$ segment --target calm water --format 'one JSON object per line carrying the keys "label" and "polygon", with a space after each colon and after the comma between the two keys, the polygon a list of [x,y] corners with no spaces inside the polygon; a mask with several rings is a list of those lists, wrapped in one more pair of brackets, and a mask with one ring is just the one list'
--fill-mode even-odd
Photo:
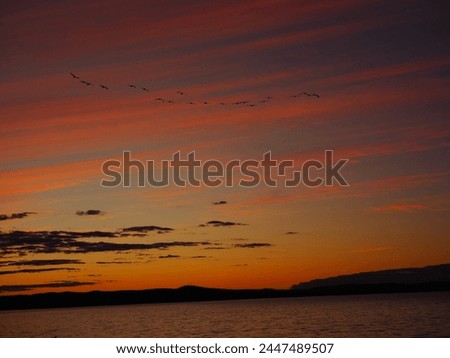
{"label": "calm water", "polygon": [[359,296],[291,298],[193,303],[157,304],[19,311],[0,312],[0,337],[195,337],[450,337],[450,292],[436,293],[396,294]]}

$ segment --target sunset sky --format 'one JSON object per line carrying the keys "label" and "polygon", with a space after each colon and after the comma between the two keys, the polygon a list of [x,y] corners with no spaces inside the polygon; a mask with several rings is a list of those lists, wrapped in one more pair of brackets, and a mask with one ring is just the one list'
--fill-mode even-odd
{"label": "sunset sky", "polygon": [[[288,288],[294,284],[316,278],[373,270],[450,263],[449,181],[450,35],[447,1],[228,1],[2,1],[0,16],[0,294],[131,289],[192,285],[233,288]],[[308,159],[322,160],[327,149],[333,150],[335,159],[350,159],[342,171],[349,183],[349,187],[255,187],[150,187],[102,188],[102,163],[109,159],[121,160],[123,151],[130,151],[136,160],[168,160],[179,150],[183,158],[192,150],[200,160],[260,159],[269,150],[275,160],[293,159],[298,166]],[[294,97],[303,92],[320,95]]]}

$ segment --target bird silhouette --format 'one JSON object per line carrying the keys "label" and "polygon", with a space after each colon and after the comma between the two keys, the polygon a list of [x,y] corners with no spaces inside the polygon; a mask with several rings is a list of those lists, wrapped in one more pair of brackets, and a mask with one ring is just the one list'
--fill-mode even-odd
{"label": "bird silhouette", "polygon": [[[272,96],[267,96],[262,99],[256,99],[251,101],[247,100],[225,103],[227,102],[215,102],[217,101],[210,102],[199,99],[196,99],[196,102],[183,102],[191,105],[199,104],[210,105],[219,105],[223,106],[228,105],[244,105],[249,107],[253,107],[270,102],[274,97]],[[295,98],[303,96],[321,98],[319,94],[316,93],[301,92],[288,96],[291,98]],[[96,86],[98,85],[87,81],[79,79],[81,78],[70,71],[69,73],[73,79],[78,79],[80,83],[82,83],[88,86]],[[163,103],[178,103],[173,100],[164,99],[159,97],[154,99]],[[176,94],[181,96],[185,96],[187,94],[181,90],[177,90]],[[110,88],[102,84],[98,84],[99,87],[106,90]],[[127,87],[138,89],[138,87],[134,84],[128,84]],[[149,89],[145,87],[139,87],[140,90],[147,92],[149,92]]]}
{"label": "bird silhouette", "polygon": [[320,98],[320,96],[318,94],[314,93],[308,93],[304,92],[300,94],[299,95],[303,94],[309,97],[315,97]]}
{"label": "bird silhouette", "polygon": [[249,102],[250,101],[237,101],[239,102],[235,102],[232,104],[238,105],[245,104]]}

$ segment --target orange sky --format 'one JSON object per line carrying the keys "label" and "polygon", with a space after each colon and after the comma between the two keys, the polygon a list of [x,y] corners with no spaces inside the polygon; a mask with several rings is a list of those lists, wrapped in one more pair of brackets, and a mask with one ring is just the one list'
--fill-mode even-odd
{"label": "orange sky", "polygon": [[[137,1],[107,0],[51,3],[30,1],[2,4],[0,72],[0,152],[0,295],[68,290],[78,291],[177,287],[187,284],[214,287],[245,288],[262,287],[284,288],[309,279],[370,270],[449,263],[449,89],[450,52],[448,45],[449,28],[445,9],[425,1],[392,2],[328,1]],[[202,160],[260,159],[269,150],[275,160],[292,160],[298,165],[309,159],[322,160],[326,149],[332,149],[336,159],[350,159],[343,172],[349,183],[348,187],[289,188],[285,187],[189,187],[102,188],[101,164],[108,159],[120,159],[125,149],[139,160],[168,160],[179,150],[184,158],[192,150]],[[165,230],[126,231],[135,226],[170,228]],[[245,225],[199,226],[213,220]],[[98,215],[76,215],[77,211],[98,210]],[[95,85],[87,86],[71,76],[70,72]],[[305,92],[319,94],[321,98],[292,95]]]}

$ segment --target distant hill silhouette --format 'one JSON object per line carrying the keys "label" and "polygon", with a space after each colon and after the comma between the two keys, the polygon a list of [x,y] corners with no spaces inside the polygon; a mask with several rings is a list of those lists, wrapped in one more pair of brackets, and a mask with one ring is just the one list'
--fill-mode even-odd
{"label": "distant hill silhouette", "polygon": [[0,310],[76,307],[110,305],[207,301],[271,298],[359,294],[440,291],[450,291],[450,264],[420,268],[378,271],[336,277],[325,279],[315,280],[297,285],[287,290],[265,289],[230,289],[208,288],[193,286],[185,286],[175,289],[158,289],[111,291],[69,292],[47,293],[28,295],[0,296]]}
{"label": "distant hill silhouette", "polygon": [[292,289],[311,289],[325,287],[348,285],[368,285],[391,284],[399,284],[406,285],[421,284],[433,282],[450,282],[450,264],[443,264],[434,266],[428,266],[421,268],[410,268],[394,269],[379,271],[365,272],[347,275],[344,275],[321,279],[317,279],[292,286]]}

